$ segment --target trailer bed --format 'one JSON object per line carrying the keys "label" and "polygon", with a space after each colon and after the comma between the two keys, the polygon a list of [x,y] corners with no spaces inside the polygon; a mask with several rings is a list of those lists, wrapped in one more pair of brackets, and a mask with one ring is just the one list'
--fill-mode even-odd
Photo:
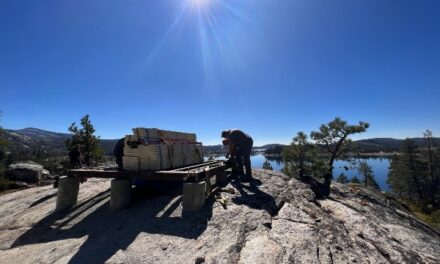
{"label": "trailer bed", "polygon": [[217,174],[225,171],[230,166],[220,161],[209,161],[198,164],[169,170],[151,171],[129,171],[97,169],[73,169],[69,171],[68,176],[73,177],[98,178],[127,179],[138,179],[156,181],[170,181],[193,182],[197,182],[203,179],[209,178]]}

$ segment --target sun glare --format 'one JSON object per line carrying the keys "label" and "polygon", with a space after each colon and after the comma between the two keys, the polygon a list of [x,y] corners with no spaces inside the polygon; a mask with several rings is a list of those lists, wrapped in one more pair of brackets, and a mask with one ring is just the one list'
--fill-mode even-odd
{"label": "sun glare", "polygon": [[193,4],[198,6],[202,6],[206,5],[211,1],[209,0],[192,0]]}
{"label": "sun glare", "polygon": [[[176,32],[179,27],[183,25],[192,27],[191,30],[195,31],[198,35],[195,40],[199,42],[199,47],[201,55],[203,68],[206,73],[212,72],[213,57],[220,58],[227,66],[229,70],[231,66],[228,61],[226,51],[226,46],[233,50],[236,46],[233,40],[224,27],[222,23],[224,18],[228,16],[228,19],[235,18],[242,21],[245,16],[239,11],[227,0],[176,0],[181,3],[177,9],[175,18],[161,40],[147,58],[147,63],[151,62],[156,56],[160,52],[164,49],[168,38]],[[190,23],[182,23],[184,20],[192,22]],[[235,50],[231,52],[238,53]]]}

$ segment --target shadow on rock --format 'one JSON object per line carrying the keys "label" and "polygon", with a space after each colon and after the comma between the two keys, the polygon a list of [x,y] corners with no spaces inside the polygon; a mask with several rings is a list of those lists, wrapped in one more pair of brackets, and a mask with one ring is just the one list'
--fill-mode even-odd
{"label": "shadow on rock", "polygon": [[63,213],[53,213],[47,216],[22,235],[13,243],[12,248],[30,244],[43,243],[87,236],[86,240],[80,247],[74,256],[70,259],[69,263],[103,263],[109,259],[120,249],[125,250],[136,238],[140,233],[161,234],[192,239],[196,239],[205,231],[212,216],[213,199],[209,199],[202,210],[182,216],[172,216],[173,212],[179,207],[181,200],[180,196],[164,195],[160,196],[144,195],[140,191],[134,192],[134,202],[130,208],[115,212],[110,211],[109,202],[110,191],[106,190],[79,204],[71,210]]}
{"label": "shadow on rock", "polygon": [[251,208],[258,209],[262,209],[267,211],[271,216],[276,215],[278,211],[278,207],[275,200],[273,196],[259,189],[258,184],[262,185],[260,180],[260,182],[241,183],[240,181],[234,181],[230,183],[239,191],[241,195],[232,199],[233,202],[240,205],[245,205]]}
{"label": "shadow on rock", "polygon": [[29,206],[30,208],[40,204],[56,196],[57,194],[56,192],[52,194],[50,194],[39,199],[34,202]]}

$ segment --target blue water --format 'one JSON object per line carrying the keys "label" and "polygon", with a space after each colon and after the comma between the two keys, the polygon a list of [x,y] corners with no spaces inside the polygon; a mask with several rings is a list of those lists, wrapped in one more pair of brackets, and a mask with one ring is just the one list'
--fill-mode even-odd
{"label": "blue water", "polygon": [[[388,176],[388,172],[390,164],[390,160],[383,158],[363,158],[362,160],[366,161],[372,168],[375,180],[379,185],[381,189],[389,192],[390,188],[386,182]],[[335,160],[334,171],[333,173],[335,178],[342,173],[350,179],[354,176],[357,176],[360,180],[361,178],[356,168],[354,168],[352,164],[346,161],[337,160],[336,162]],[[344,166],[347,166],[348,170],[345,169]]]}
{"label": "blue water", "polygon": [[[372,168],[375,179],[379,185],[382,190],[389,191],[389,187],[386,182],[388,175],[388,170],[390,163],[389,159],[381,158],[364,158],[360,159],[366,161]],[[357,170],[350,162],[345,161],[341,160],[336,160],[334,166],[334,171],[333,173],[335,178],[342,173],[350,179],[354,176],[356,176],[361,179]],[[252,167],[257,168],[262,168],[263,164],[266,159],[263,155],[255,155],[251,157]],[[283,167],[283,161],[274,159],[269,159],[270,164],[271,164],[274,170],[281,171]],[[346,166],[346,168],[343,167]]]}

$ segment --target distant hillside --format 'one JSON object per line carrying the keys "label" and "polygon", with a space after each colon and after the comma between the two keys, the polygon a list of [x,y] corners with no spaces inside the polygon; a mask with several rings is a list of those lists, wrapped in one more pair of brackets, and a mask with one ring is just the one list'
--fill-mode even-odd
{"label": "distant hillside", "polygon": [[[63,155],[68,154],[64,144],[65,140],[71,137],[71,134],[54,132],[44,130],[35,128],[24,128],[26,129],[14,130],[6,129],[4,130],[6,137],[9,142],[9,149],[13,152],[18,153],[22,158],[38,155],[44,156],[48,155],[50,156]],[[358,146],[358,149],[362,152],[377,152],[381,151],[386,152],[398,151],[403,141],[402,139],[384,138],[373,138],[371,139],[367,139],[355,141]],[[221,154],[226,152],[226,149],[220,144],[218,145],[210,145],[204,146],[205,154]],[[101,143],[107,156],[111,155],[114,146],[118,139],[101,139]],[[254,146],[254,151],[260,151],[269,150],[269,152],[275,152],[282,148],[285,145],[279,144],[268,144],[261,146]],[[426,141],[422,138],[413,138],[417,146],[422,147],[426,147]],[[440,138],[434,138],[434,142],[438,145],[440,145]]]}
{"label": "distant hillside", "polygon": [[[8,147],[10,151],[24,156],[37,155],[51,156],[62,155],[66,155],[67,152],[65,144],[65,140],[71,137],[71,134],[54,132],[33,128],[24,128],[26,129],[15,130],[5,129],[5,134],[8,141]],[[106,154],[111,154],[113,148],[117,140],[102,139],[101,142]]]}
{"label": "distant hillside", "polygon": [[10,130],[6,129],[5,132],[6,138],[8,142],[8,147],[12,152],[38,154],[36,153],[40,153],[46,155],[57,155],[62,154],[66,152],[64,142],[64,141],[72,136],[66,133],[60,133],[52,132],[34,128],[24,128],[26,129],[14,130]]}
{"label": "distant hillside", "polygon": [[204,153],[207,154],[221,154],[226,153],[227,150],[222,146],[224,145],[219,144],[217,145],[210,145],[204,146]]}
{"label": "distant hillside", "polygon": [[[403,139],[385,138],[373,138],[371,139],[367,139],[354,141],[355,144],[358,151],[365,153],[390,152],[395,152],[399,151],[401,146],[404,141]],[[270,144],[260,147],[264,149],[266,154],[281,154],[282,148],[286,145],[278,144]],[[411,138],[419,148],[423,148],[427,147],[426,139],[422,138]],[[433,138],[434,145],[440,146],[440,138]]]}
{"label": "distant hillside", "polygon": [[[404,140],[403,139],[383,138],[373,138],[371,139],[367,139],[355,141],[360,151],[365,152],[380,152],[378,151],[388,152],[399,151],[400,147]],[[412,138],[417,146],[422,148],[427,147],[426,139],[422,138]],[[434,138],[434,144],[440,145],[440,138]]]}

